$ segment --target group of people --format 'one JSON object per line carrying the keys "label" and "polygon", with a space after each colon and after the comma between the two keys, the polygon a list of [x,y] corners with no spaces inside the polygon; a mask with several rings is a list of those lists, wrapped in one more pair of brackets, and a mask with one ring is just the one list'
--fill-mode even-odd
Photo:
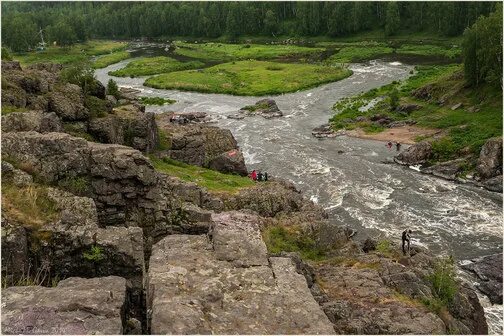
{"label": "group of people", "polygon": [[[396,149],[398,151],[400,151],[401,146],[402,145],[398,142],[395,143]],[[393,145],[394,144],[390,141],[385,145],[390,149],[391,149]]]}
{"label": "group of people", "polygon": [[250,175],[249,175],[252,180],[257,181],[268,181],[268,173],[266,172],[263,173],[259,171],[253,170]]}

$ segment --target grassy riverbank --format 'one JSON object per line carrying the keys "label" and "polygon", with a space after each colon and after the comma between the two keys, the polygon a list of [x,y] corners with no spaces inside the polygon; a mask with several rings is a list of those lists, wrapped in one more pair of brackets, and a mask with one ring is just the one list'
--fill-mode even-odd
{"label": "grassy riverbank", "polygon": [[106,40],[90,40],[89,42],[74,45],[70,47],[49,46],[43,51],[36,51],[20,54],[14,54],[13,58],[19,61],[22,65],[26,65],[43,62],[49,62],[67,64],[86,60],[91,57],[113,53],[124,50],[129,43],[125,42]]}
{"label": "grassy riverbank", "polygon": [[174,72],[150,78],[145,82],[146,86],[163,89],[170,89],[239,95],[246,95],[255,96],[280,94],[305,89],[329,82],[338,81],[351,75],[351,71],[345,68],[324,66],[308,64],[289,64],[260,61],[237,61],[239,62],[226,63],[200,70],[194,70]]}
{"label": "grassy riverbank", "polygon": [[123,68],[115,71],[109,72],[109,75],[120,77],[132,77],[153,75],[183,70],[194,69],[201,67],[205,64],[199,61],[181,62],[170,57],[160,56],[158,57],[143,57],[132,61]]}
{"label": "grassy riverbank", "polygon": [[223,61],[230,60],[255,59],[267,59],[294,56],[319,52],[323,52],[325,48],[314,48],[291,45],[271,45],[249,44],[236,44],[214,43],[195,44],[176,41],[177,48],[175,52],[177,54],[199,59]]}
{"label": "grassy riverbank", "polygon": [[117,51],[106,55],[100,56],[94,61],[93,66],[96,69],[104,68],[112,64],[114,64],[131,57],[130,53],[126,51]]}
{"label": "grassy riverbank", "polygon": [[[445,66],[422,66],[416,68],[416,72],[413,76],[401,83],[395,83],[375,89],[354,97],[343,99],[335,104],[334,108],[337,113],[330,119],[333,130],[343,129],[350,130],[360,129],[367,133],[379,133],[385,131],[386,127],[371,119],[378,119],[389,118],[393,121],[403,121],[414,122],[418,129],[427,129],[422,136],[421,132],[415,141],[426,140],[433,142],[434,155],[435,161],[445,161],[465,155],[477,155],[487,138],[502,135],[502,94],[500,89],[486,85],[475,88],[467,87],[464,80],[461,65],[454,64]],[[406,111],[407,104],[411,106],[412,111]],[[371,107],[365,111],[364,107],[369,106],[371,102]]]}
{"label": "grassy riverbank", "polygon": [[167,158],[159,159],[151,156],[150,159],[156,169],[168,175],[177,177],[185,181],[193,182],[204,188],[212,192],[220,192],[233,193],[239,191],[240,189],[253,186],[255,182],[249,178],[231,174],[225,174],[212,170],[196,166],[189,165],[184,163]]}

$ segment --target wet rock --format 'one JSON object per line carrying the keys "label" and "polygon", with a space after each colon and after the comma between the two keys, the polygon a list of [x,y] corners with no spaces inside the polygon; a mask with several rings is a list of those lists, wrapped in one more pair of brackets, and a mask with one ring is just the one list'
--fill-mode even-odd
{"label": "wet rock", "polygon": [[313,129],[312,131],[312,135],[317,138],[323,138],[330,137],[334,137],[335,135],[334,131],[332,129],[330,124],[325,124],[323,125],[322,125]]}
{"label": "wet rock", "polygon": [[232,119],[240,120],[245,118],[245,115],[244,114],[240,114],[236,113],[238,114],[232,114],[227,116],[227,118]]}
{"label": "wet rock", "polygon": [[248,115],[258,115],[262,116],[267,119],[284,116],[283,114],[279,109],[276,103],[273,99],[263,99],[258,101],[253,105],[243,107],[239,112]]}
{"label": "wet rock", "polygon": [[123,278],[111,276],[110,277],[86,279],[78,278],[71,278],[60,281],[57,287],[51,288],[36,286],[10,287],[2,290],[2,332],[8,334],[122,334],[123,330],[122,322],[123,314],[126,303],[126,282]]}
{"label": "wet rock", "polygon": [[479,175],[483,179],[491,178],[498,175],[502,175],[502,153],[503,149],[502,144],[502,137],[495,137],[497,138],[492,138],[486,141],[481,150],[476,169]]}
{"label": "wet rock", "polygon": [[480,281],[477,287],[490,298],[491,302],[495,304],[502,304],[503,300],[502,291],[502,276],[503,254],[502,253],[474,259],[470,264],[462,265],[463,269],[470,271],[476,274]]}
{"label": "wet rock", "polygon": [[50,110],[55,112],[62,120],[67,121],[87,120],[89,117],[89,111],[84,106],[84,97],[81,89],[79,86],[72,84],[66,84],[58,87],[49,95],[49,106]]}
{"label": "wet rock", "polygon": [[207,116],[208,117],[207,113],[203,112],[185,112],[181,113],[174,113],[170,118],[170,122],[173,122],[181,124],[190,123],[188,122],[197,123],[204,122],[208,120]]}
{"label": "wet rock", "polygon": [[242,176],[247,176],[248,171],[245,165],[245,161],[243,155],[240,150],[234,149],[233,150],[223,153],[211,160],[208,164],[208,168],[221,172],[226,173],[234,173],[238,174]]}
{"label": "wet rock", "polygon": [[411,146],[407,149],[394,157],[394,162],[405,165],[413,165],[422,164],[426,162],[430,158],[432,154],[432,145],[428,142],[425,141],[418,143]]}
{"label": "wet rock", "polygon": [[435,176],[444,178],[450,180],[454,180],[457,176],[463,169],[467,163],[470,158],[466,157],[465,158],[461,158],[440,163],[429,167],[423,170],[423,172],[434,175]]}
{"label": "wet rock", "polygon": [[63,129],[61,121],[55,113],[45,113],[41,111],[32,111],[28,112],[17,112],[2,116],[2,132],[10,132],[33,131],[42,133],[53,132],[59,132]]}
{"label": "wet rock", "polygon": [[[154,246],[150,262],[148,281],[148,308],[153,311],[150,325],[152,334],[204,333],[225,334],[245,334],[250,333],[273,334],[327,334],[334,333],[331,324],[311,295],[304,277],[296,272],[296,268],[290,258],[268,258],[265,246],[261,239],[259,225],[254,218],[238,213],[214,215],[215,226],[209,241],[207,236],[170,235]],[[182,282],[185,290],[181,291],[179,286]]]}
{"label": "wet rock", "polygon": [[503,192],[503,186],[502,188],[503,181],[503,177],[502,175],[498,175],[498,176],[493,177],[484,181],[483,186],[488,190],[496,192]]}

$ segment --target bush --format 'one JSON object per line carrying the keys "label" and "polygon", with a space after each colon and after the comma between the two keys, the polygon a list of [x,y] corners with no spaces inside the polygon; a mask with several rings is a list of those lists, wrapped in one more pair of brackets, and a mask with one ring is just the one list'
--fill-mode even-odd
{"label": "bush", "polygon": [[399,94],[398,90],[394,87],[389,94],[390,104],[390,110],[392,111],[396,109],[398,105],[399,99]]}
{"label": "bush", "polygon": [[89,110],[91,118],[96,118],[103,117],[107,115],[107,103],[106,101],[93,96],[87,96],[85,99],[85,107]]}
{"label": "bush", "polygon": [[107,86],[106,91],[108,95],[111,95],[117,98],[118,98],[119,94],[119,91],[117,83],[112,79],[110,79],[107,84]]}
{"label": "bush", "polygon": [[86,95],[94,90],[96,86],[96,80],[94,76],[94,71],[89,61],[83,61],[71,65],[62,70],[61,75],[62,81],[74,84],[79,86],[82,88],[84,95]]}
{"label": "bush", "polygon": [[457,284],[455,278],[455,271],[454,260],[451,256],[449,257],[443,258],[436,262],[434,269],[434,272],[427,277],[431,285],[433,292],[434,296],[441,302],[445,305],[447,305],[451,303],[457,291]]}
{"label": "bush", "polygon": [[83,252],[83,258],[89,261],[96,262],[103,260],[104,258],[102,251],[102,250],[99,246],[93,245],[95,246],[92,246],[89,252]]}
{"label": "bush", "polygon": [[1,50],[1,58],[2,60],[11,61],[13,60],[10,52],[6,47],[2,47]]}

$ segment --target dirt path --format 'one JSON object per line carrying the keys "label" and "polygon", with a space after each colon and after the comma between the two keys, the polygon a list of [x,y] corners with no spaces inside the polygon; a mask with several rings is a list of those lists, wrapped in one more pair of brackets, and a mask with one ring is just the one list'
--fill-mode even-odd
{"label": "dirt path", "polygon": [[433,129],[427,129],[414,126],[401,126],[403,127],[389,128],[384,131],[379,133],[367,134],[361,129],[349,130],[344,133],[348,136],[359,138],[369,139],[387,142],[390,141],[395,142],[399,142],[405,144],[412,144],[416,143],[415,138],[419,136],[432,136],[438,134],[442,132],[441,130]]}

